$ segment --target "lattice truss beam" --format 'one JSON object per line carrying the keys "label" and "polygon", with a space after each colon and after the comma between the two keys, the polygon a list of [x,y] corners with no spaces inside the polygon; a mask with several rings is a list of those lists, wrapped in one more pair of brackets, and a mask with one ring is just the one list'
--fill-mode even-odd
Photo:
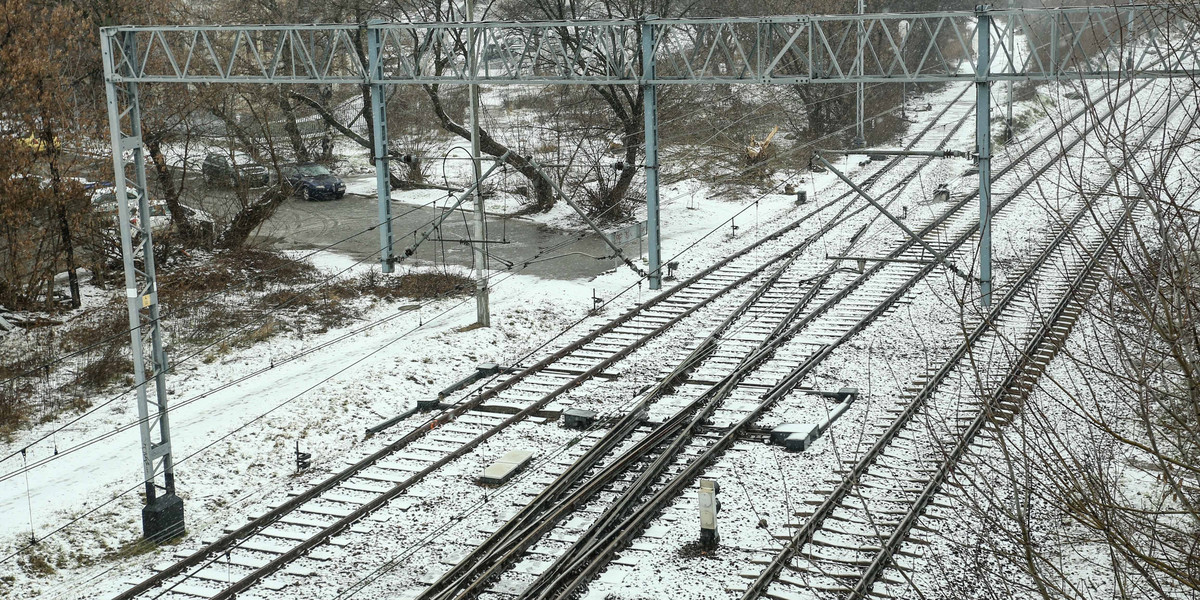
{"label": "lattice truss beam", "polygon": [[[124,27],[104,28],[102,35],[114,37],[133,32],[142,51],[132,56],[115,42],[114,72],[131,81],[287,83],[414,83],[549,84],[627,83],[632,84],[930,82],[974,79],[978,12],[933,13],[709,19],[655,19],[648,22],[654,30],[655,78],[644,78],[640,54],[641,21],[592,21],[337,25]],[[1044,80],[1068,78],[1164,77],[1194,74],[1198,57],[1194,23],[1183,18],[1188,6],[1134,6],[991,10],[991,78]],[[369,30],[378,30],[382,41],[381,66],[374,77],[364,50]],[[466,39],[473,34],[480,57],[478,73],[470,73]],[[856,35],[860,21],[867,36],[861,54],[864,70],[858,75]],[[1014,48],[1007,47],[1010,29],[1017,34]]]}

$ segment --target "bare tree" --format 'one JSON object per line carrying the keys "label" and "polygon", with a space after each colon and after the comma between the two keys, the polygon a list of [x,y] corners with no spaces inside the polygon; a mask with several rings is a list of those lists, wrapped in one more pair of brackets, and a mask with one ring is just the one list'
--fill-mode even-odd
{"label": "bare tree", "polygon": [[[988,566],[978,574],[991,594],[1052,599],[1113,597],[1162,598],[1194,597],[1200,593],[1200,372],[1200,330],[1196,326],[1200,299],[1200,213],[1193,208],[1200,199],[1195,163],[1200,100],[1196,88],[1177,84],[1151,101],[1134,99],[1134,108],[1119,118],[1091,115],[1099,124],[1084,154],[1093,160],[1079,160],[1040,188],[1047,212],[1059,211],[1057,198],[1097,197],[1095,161],[1105,155],[1117,175],[1112,188],[1097,196],[1098,206],[1115,198],[1141,203],[1146,210],[1135,212],[1123,240],[1102,264],[1101,283],[1065,344],[1035,386],[1014,410],[1020,414],[1012,424],[998,423],[997,448],[958,475],[976,530],[971,538]],[[1162,131],[1144,132],[1155,112],[1178,102],[1177,114]],[[1103,209],[1091,208],[1087,218],[1097,226],[1108,226]],[[1133,93],[1133,82],[1113,83],[1124,94]],[[1136,146],[1143,135],[1150,135],[1144,148]],[[1010,340],[1013,351],[1022,347],[1020,340]],[[1096,98],[1098,106],[1113,102]]]}

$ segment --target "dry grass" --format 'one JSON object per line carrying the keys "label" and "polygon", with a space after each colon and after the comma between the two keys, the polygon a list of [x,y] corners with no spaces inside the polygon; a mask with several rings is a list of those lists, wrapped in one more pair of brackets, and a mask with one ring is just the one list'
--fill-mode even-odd
{"label": "dry grass", "polygon": [[474,283],[470,278],[460,274],[445,272],[411,272],[396,276],[388,276],[372,271],[361,276],[351,283],[357,293],[372,296],[390,301],[401,299],[410,299],[421,300],[468,294],[474,289]]}
{"label": "dry grass", "polygon": [[32,391],[30,386],[17,386],[13,382],[0,387],[0,436],[8,436],[28,420],[29,405],[26,399]]}
{"label": "dry grass", "polygon": [[[202,263],[176,268],[159,278],[159,294],[165,335],[175,359],[198,352],[207,364],[238,349],[254,346],[281,332],[319,333],[352,321],[362,305],[357,300],[368,296],[390,302],[402,299],[423,300],[468,293],[474,288],[471,279],[454,273],[416,272],[387,276],[372,271],[352,279],[323,282],[321,272],[309,264],[275,253],[252,249],[222,254]],[[16,378],[0,387],[0,437],[38,420],[52,419],[65,410],[86,410],[91,394],[131,382],[132,367],[128,349],[128,315],[125,298],[115,296],[109,303],[47,334],[29,348],[12,348],[11,357],[0,362],[0,379]],[[75,352],[80,354],[50,368],[28,372],[58,357]]]}
{"label": "dry grass", "polygon": [[53,575],[57,572],[56,568],[47,557],[30,550],[18,558],[18,564],[29,574],[39,577],[47,577]]}
{"label": "dry grass", "polygon": [[59,347],[62,351],[69,352],[93,346],[116,346],[128,341],[129,319],[125,301],[121,299],[112,301],[89,316],[61,330],[59,340]]}
{"label": "dry grass", "polygon": [[315,321],[321,331],[347,323],[352,318],[354,310],[347,302],[357,296],[357,292],[348,283],[334,282],[312,290],[302,290],[284,289],[263,295],[258,301],[259,308],[263,311],[286,313],[293,317]]}
{"label": "dry grass", "polygon": [[92,390],[99,390],[122,379],[133,370],[133,362],[121,352],[121,346],[113,345],[107,348],[100,358],[88,363],[81,368],[72,382],[73,385]]}
{"label": "dry grass", "polygon": [[252,292],[263,292],[272,287],[310,283],[318,279],[318,270],[309,263],[289,258],[281,254],[257,249],[242,249],[218,255],[208,262],[193,266],[180,267],[159,277],[159,298],[164,307],[180,311],[187,310],[193,305],[221,299],[215,298],[231,288]]}

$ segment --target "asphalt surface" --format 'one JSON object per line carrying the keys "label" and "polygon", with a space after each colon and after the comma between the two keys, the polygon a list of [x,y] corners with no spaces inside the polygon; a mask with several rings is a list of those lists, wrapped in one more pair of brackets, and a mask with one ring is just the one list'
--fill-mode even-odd
{"label": "asphalt surface", "polygon": [[[576,232],[553,228],[521,218],[505,218],[489,214],[487,220],[488,267],[495,271],[512,270],[549,279],[590,278],[616,267],[611,251],[595,232]],[[317,249],[333,244],[336,252],[373,262],[378,262],[380,247],[379,230],[367,230],[378,222],[378,208],[375,196],[349,194],[338,200],[308,201],[295,197],[288,199],[260,229],[255,240],[278,249]],[[419,245],[411,256],[400,261],[398,265],[450,265],[473,268],[471,212],[456,210],[429,239]],[[439,200],[437,206],[408,204],[392,200],[394,255],[399,259],[441,213],[448,202]],[[228,188],[206,186],[201,180],[189,178],[185,203],[203,208],[214,215],[231,214],[235,194]],[[625,250],[636,257],[638,245],[634,242]],[[250,190],[251,197],[255,197],[261,190]]]}

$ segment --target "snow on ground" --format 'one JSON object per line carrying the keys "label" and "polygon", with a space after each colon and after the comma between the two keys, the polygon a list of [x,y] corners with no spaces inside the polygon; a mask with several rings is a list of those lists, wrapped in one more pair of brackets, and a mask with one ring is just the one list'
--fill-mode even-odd
{"label": "snow on ground", "polygon": [[[587,313],[594,293],[609,298],[628,289],[616,307],[648,299],[652,293],[626,268],[584,282],[547,281],[517,273],[496,273],[493,278],[492,304],[493,328],[463,331],[475,318],[473,298],[442,300],[399,314],[394,303],[364,303],[361,321],[317,335],[283,334],[249,348],[235,350],[209,365],[194,361],[178,365],[168,381],[178,493],[185,499],[188,526],[195,536],[231,523],[274,491],[294,489],[342,466],[342,457],[362,443],[364,428],[408,409],[486,361],[510,365]],[[116,431],[136,420],[135,397],[127,393],[116,402],[19,454],[20,450],[57,427],[59,422],[42,423],[16,434],[0,448],[6,459],[0,469],[0,536],[4,556],[25,544],[31,531],[39,538],[51,534],[34,549],[65,575],[33,581],[11,559],[0,565],[0,577],[16,577],[9,589],[73,598],[80,584],[106,575],[111,563],[89,566],[140,536],[140,440],[136,428]],[[779,226],[799,211],[792,196],[751,194],[735,200],[708,198],[704,185],[690,180],[665,187],[661,211],[665,261],[678,255],[683,278]],[[375,265],[324,251],[309,259],[325,271],[354,273]],[[314,455],[314,471],[301,480],[292,480],[294,443]],[[445,191],[393,191],[393,198],[414,204],[445,196]],[[351,177],[354,193],[375,194],[374,177]],[[28,463],[49,459],[48,464],[15,477],[23,459]],[[816,192],[834,182],[827,173],[808,184]],[[546,221],[569,221],[561,207],[546,217]],[[577,330],[565,334],[559,345],[583,334]],[[222,390],[223,383],[245,377],[245,381]],[[348,335],[313,354],[310,349]],[[88,399],[97,404],[109,398],[101,395]]]}
{"label": "snow on ground", "polygon": [[[1058,355],[1049,363],[1036,386],[1004,429],[987,431],[971,448],[970,454],[939,499],[947,509],[921,521],[928,547],[907,547],[914,559],[909,573],[926,597],[956,597],[956,587],[968,581],[983,595],[1014,597],[1033,596],[1037,584],[1025,570],[1031,559],[1049,584],[1068,585],[1081,597],[1190,596],[1167,578],[1159,577],[1160,590],[1149,589],[1139,572],[1145,567],[1113,554],[1105,533],[1091,524],[1085,508],[1065,506],[1056,495],[1096,483],[1080,475],[1103,472],[1105,491],[1093,490],[1095,497],[1117,509],[1142,510],[1162,527],[1179,527],[1187,512],[1177,512],[1180,500],[1165,483],[1156,458],[1137,444],[1146,435],[1132,380],[1123,359],[1129,348],[1119,348],[1112,329],[1122,325],[1102,299],[1117,298],[1116,314],[1130,307],[1122,305],[1120,268],[1102,265],[1107,273],[1093,297],[1093,305],[1081,315]],[[1194,201],[1197,182],[1189,164],[1198,154],[1194,147],[1182,147],[1173,169],[1163,178],[1174,197]],[[1143,529],[1131,541],[1165,558],[1179,560],[1166,545],[1146,542],[1157,533]],[[1160,226],[1147,210],[1136,228],[1148,232]],[[905,586],[893,586],[888,592],[895,597],[914,596]],[[1154,236],[1141,236],[1151,254],[1159,250]],[[1115,440],[1101,428],[1112,427],[1123,439]],[[994,556],[1014,557],[1011,563]]]}
{"label": "snow on ground", "polygon": [[[268,500],[339,470],[346,461],[373,448],[363,437],[364,428],[406,410],[486,362],[512,364],[549,339],[557,347],[582,334],[583,327],[600,322],[598,317],[554,340],[592,307],[592,293],[611,299],[629,289],[613,306],[625,306],[651,295],[630,271],[622,268],[587,281],[548,281],[517,273],[494,273],[492,299],[493,328],[471,330],[475,306],[472,298],[441,300],[404,312],[399,304],[363,301],[360,321],[317,335],[282,334],[265,343],[235,351],[210,364],[187,364],[169,378],[178,483],[192,536],[207,539],[263,509]],[[0,538],[4,554],[23,543],[31,530],[40,537],[94,508],[98,512],[42,542],[35,550],[61,569],[59,576],[33,580],[11,560],[0,565],[0,575],[16,578],[7,585],[21,596],[42,592],[47,597],[83,597],[89,585],[114,578],[115,561],[102,559],[140,535],[140,493],[132,493],[109,505],[102,504],[141,481],[137,431],[127,430],[51,461],[49,465],[0,482]],[[662,196],[664,263],[677,255],[683,278],[801,214],[791,195],[749,192],[734,200],[714,199],[705,183],[690,179],[663,187]],[[28,450],[25,461],[44,459],[130,422],[136,412],[129,396]],[[900,343],[885,347],[895,369],[894,382],[906,382],[925,363]],[[836,177],[827,173],[794,180],[813,199],[830,198]],[[370,269],[374,266],[325,251],[311,259],[326,271]],[[0,449],[7,456],[56,426],[46,422],[17,435]],[[851,358],[874,347],[855,345],[843,372],[825,375],[831,383],[855,381],[862,369]],[[727,473],[746,468],[769,480],[778,469],[739,462],[730,455],[714,469]],[[419,205],[447,195],[443,190],[393,191],[393,199]],[[314,470],[300,477],[292,477],[295,442],[314,455]],[[812,480],[815,489],[829,465],[790,470],[784,481]],[[555,225],[578,223],[563,203],[550,213],[533,218]],[[347,175],[351,193],[375,194],[373,175]],[[938,306],[913,306],[904,309],[913,321],[938,318]],[[921,190],[926,195],[934,181],[952,181],[958,168],[947,161]],[[1018,254],[1025,244],[1014,230],[1012,239],[1000,232],[1002,254]],[[788,521],[785,506],[769,509],[772,530]],[[878,244],[894,241],[896,232],[883,228],[865,238]],[[883,332],[888,339],[929,333],[926,326],[913,325],[914,332]],[[20,467],[20,455],[0,463],[0,478]],[[852,174],[862,168],[854,157],[838,165]],[[208,392],[222,383],[255,374],[230,388]],[[744,542],[768,545],[762,530]],[[167,560],[169,554],[161,551],[139,562]],[[421,424],[418,416],[396,426],[407,429]],[[914,217],[938,207],[913,207]],[[329,342],[320,352],[305,352]],[[460,180],[466,166],[456,166]]]}
{"label": "snow on ground", "polygon": [[[657,578],[656,592],[669,597],[722,598],[738,595],[728,591],[755,578],[780,542],[804,521],[803,517],[842,476],[836,473],[873,442],[873,436],[893,418],[883,411],[903,396],[903,389],[940,364],[962,337],[958,330],[963,314],[958,280],[948,275],[929,278],[915,289],[892,316],[869,327],[829,359],[801,385],[813,389],[860,388],[861,398],[839,419],[833,434],[821,438],[804,453],[794,454],[747,442],[737,444],[702,475],[722,481],[721,546],[717,553],[692,557],[684,551],[696,538],[695,497],[685,494],[665,509],[600,578],[589,585],[585,598],[642,598],[643,582]],[[996,217],[996,261],[1006,263],[1008,273],[1015,275],[1046,237],[1047,222],[1059,219],[1058,208],[1036,187]],[[953,587],[978,566],[970,564],[971,543],[951,535],[924,563],[921,592],[934,592],[936,597],[963,597],[963,590]],[[761,419],[762,426],[769,427],[784,422],[817,422],[826,415],[830,407],[818,397],[794,394]],[[979,394],[976,380],[951,380],[940,393],[965,399]],[[989,352],[1003,353],[1006,348],[981,349],[976,359],[987,366]],[[1099,547],[1076,553],[1075,560],[1093,560]],[[947,525],[945,531],[958,532],[969,516]],[[1132,114],[1140,115],[1162,102],[1133,107]],[[1094,169],[1085,176],[1096,182],[1106,171]],[[1064,187],[1078,185],[1063,172]],[[867,255],[878,254],[885,246],[862,252]],[[820,552],[836,551],[822,546]]]}

